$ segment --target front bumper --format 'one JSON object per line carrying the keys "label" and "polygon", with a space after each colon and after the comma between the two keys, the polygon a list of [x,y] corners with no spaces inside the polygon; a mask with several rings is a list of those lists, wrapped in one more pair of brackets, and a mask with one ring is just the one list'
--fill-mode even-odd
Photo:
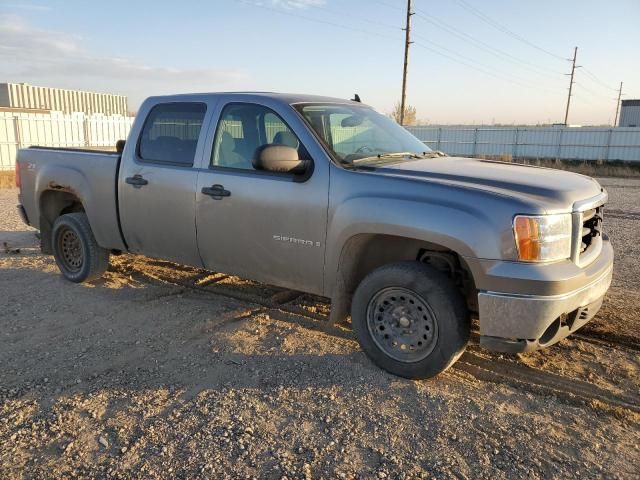
{"label": "front bumper", "polygon": [[[524,287],[531,281],[513,278],[510,292],[482,291],[478,294],[478,300],[480,323],[480,345],[492,350],[513,353],[530,351],[551,345],[564,338],[581,327],[594,317],[602,304],[603,298],[611,283],[613,267],[613,250],[609,241],[605,237],[599,258],[585,269],[581,269],[578,276],[567,280],[565,284],[573,286],[571,290],[556,294],[534,294],[514,292],[520,282]],[[546,277],[551,281],[555,280],[553,273],[554,266],[550,265],[542,277]],[[557,289],[557,284],[551,290]]]}

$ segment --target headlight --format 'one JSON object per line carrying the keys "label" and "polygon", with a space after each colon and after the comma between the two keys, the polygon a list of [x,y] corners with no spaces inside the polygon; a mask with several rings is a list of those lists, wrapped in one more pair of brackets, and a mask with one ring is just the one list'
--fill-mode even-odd
{"label": "headlight", "polygon": [[515,216],[513,225],[519,260],[531,262],[547,262],[571,258],[572,214],[556,214],[554,215],[545,215],[533,216],[519,215]]}

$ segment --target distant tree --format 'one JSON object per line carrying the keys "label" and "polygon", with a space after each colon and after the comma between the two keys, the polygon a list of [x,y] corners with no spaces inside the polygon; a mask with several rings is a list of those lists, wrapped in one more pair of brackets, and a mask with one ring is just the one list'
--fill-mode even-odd
{"label": "distant tree", "polygon": [[[404,118],[403,125],[416,125],[416,108],[405,103]],[[401,107],[401,103],[402,102],[398,101],[395,106],[390,116],[392,118],[398,123],[401,123],[400,115]]]}

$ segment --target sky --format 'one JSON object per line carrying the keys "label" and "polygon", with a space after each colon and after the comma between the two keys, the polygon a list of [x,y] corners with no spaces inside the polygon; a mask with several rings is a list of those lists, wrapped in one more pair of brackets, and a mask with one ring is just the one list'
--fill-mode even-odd
{"label": "sky", "polygon": [[[364,102],[387,115],[401,96],[406,6],[405,0],[208,0],[154,1],[0,0],[0,81],[128,95],[130,110],[135,111],[145,96],[185,92],[254,90],[317,94],[350,99],[356,91]],[[640,98],[640,0],[413,0],[412,39],[409,55],[407,102],[416,108],[419,121],[428,124],[530,124],[563,122],[573,49],[579,47],[569,124],[596,125],[613,123],[619,82],[624,81],[623,98]]]}

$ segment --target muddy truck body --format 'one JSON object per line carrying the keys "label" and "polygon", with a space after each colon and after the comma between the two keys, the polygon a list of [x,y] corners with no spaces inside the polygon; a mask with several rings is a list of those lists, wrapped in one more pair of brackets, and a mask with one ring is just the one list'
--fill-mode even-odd
{"label": "muddy truck body", "polygon": [[493,350],[516,353],[546,347],[569,335],[594,317],[612,280],[613,250],[602,225],[607,193],[594,179],[569,172],[476,159],[452,157],[432,151],[396,123],[359,102],[324,97],[265,93],[217,93],[152,97],[142,104],[128,138],[115,153],[33,147],[19,150],[16,164],[20,214],[25,222],[40,230],[42,252],[53,254],[64,277],[74,282],[91,281],[106,272],[110,254],[128,251],[326,297],[331,300],[330,322],[343,321],[350,315],[353,329],[365,352],[379,367],[408,378],[428,378],[448,368],[462,353],[470,337],[471,317],[479,320],[480,345]]}

